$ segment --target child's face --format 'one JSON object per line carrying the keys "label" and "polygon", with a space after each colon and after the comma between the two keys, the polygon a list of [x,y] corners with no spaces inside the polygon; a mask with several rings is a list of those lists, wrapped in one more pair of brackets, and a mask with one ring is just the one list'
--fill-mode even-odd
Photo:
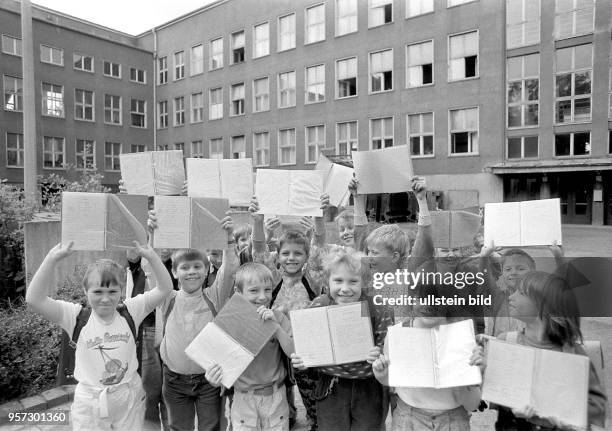
{"label": "child's face", "polygon": [[436,257],[444,259],[449,262],[453,262],[455,261],[462,256],[460,247],[456,247],[454,248],[437,248],[436,251]]}
{"label": "child's face", "polygon": [[217,269],[221,266],[222,262],[222,250],[209,250],[209,260],[212,265]]}
{"label": "child's face", "polygon": [[179,262],[176,269],[172,271],[174,276],[178,281],[181,290],[187,293],[193,293],[202,287],[206,277],[208,268],[202,260],[187,260]]}
{"label": "child's face", "polygon": [[362,290],[362,280],[359,274],[357,274],[345,265],[341,264],[335,268],[330,272],[329,283],[330,297],[338,304],[358,302],[360,298]]}
{"label": "child's face", "polygon": [[510,316],[518,319],[524,322],[529,322],[534,320],[538,315],[538,310],[535,302],[526,295],[518,290],[517,290],[509,296],[509,312]]}
{"label": "child's face", "polygon": [[109,319],[113,316],[121,297],[122,289],[120,285],[116,284],[109,284],[108,287],[101,286],[100,275],[97,271],[92,271],[88,276],[86,286],[87,284],[86,294],[88,302],[93,310],[101,319],[105,320]]}
{"label": "child's face", "polygon": [[505,258],[503,262],[502,275],[506,281],[511,287],[516,288],[518,284],[525,274],[531,270],[528,259],[523,256],[519,255],[512,255]]}
{"label": "child's face", "polygon": [[339,219],[338,224],[339,236],[343,246],[350,247],[355,247],[354,234],[354,226],[353,222],[343,219]]}
{"label": "child's face", "polygon": [[279,253],[279,262],[285,273],[290,274],[296,274],[301,271],[307,260],[307,254],[302,244],[289,243],[285,243]]}
{"label": "child's face", "polygon": [[272,299],[272,285],[268,282],[260,280],[257,276],[252,276],[244,282],[242,292],[236,292],[242,295],[251,303],[258,307],[262,305],[268,307]]}
{"label": "child's face", "polygon": [[367,255],[371,269],[376,272],[394,272],[399,266],[399,254],[393,251],[381,243],[371,244],[373,245],[368,244],[368,250]]}
{"label": "child's face", "polygon": [[242,251],[243,250],[249,246],[249,235],[245,234],[244,234],[240,236],[239,235],[237,242],[238,251]]}

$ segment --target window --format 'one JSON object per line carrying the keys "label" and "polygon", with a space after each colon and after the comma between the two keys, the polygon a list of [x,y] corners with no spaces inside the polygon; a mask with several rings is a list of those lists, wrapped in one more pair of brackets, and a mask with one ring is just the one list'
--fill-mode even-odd
{"label": "window", "polygon": [[370,5],[369,6],[368,19],[369,27],[374,27],[393,22],[393,0],[369,0]]}
{"label": "window", "polygon": [[79,89],[75,89],[75,100],[74,111],[75,119],[81,120],[94,121],[94,92],[86,90]]}
{"label": "window", "polygon": [[64,53],[63,49],[57,48],[45,45],[40,45],[41,53],[41,62],[47,63],[60,66],[64,65],[63,55]]}
{"label": "window", "polygon": [[64,138],[58,137],[53,137],[43,136],[43,168],[63,168],[64,166],[65,143]]}
{"label": "window", "polygon": [[104,61],[103,64],[103,75],[119,79],[121,78],[121,65],[119,64],[108,61]]}
{"label": "window", "polygon": [[139,83],[144,84],[146,83],[146,71],[132,67],[130,67],[130,81]]}
{"label": "window", "polygon": [[192,76],[203,73],[204,69],[204,56],[203,45],[201,44],[191,48],[190,65],[190,75]]}
{"label": "window", "polygon": [[531,55],[509,58],[507,60],[507,77],[508,81],[507,92],[507,99],[508,107],[507,109],[508,127],[538,126],[539,120],[539,54],[531,54]]}
{"label": "window", "polygon": [[410,151],[412,156],[430,156],[434,154],[434,143],[433,112],[427,113],[411,114],[407,116],[407,129],[408,142],[410,146]]}
{"label": "window", "polygon": [[447,5],[449,7],[457,6],[463,4],[469,3],[474,1],[476,0],[448,0]]}
{"label": "window", "polygon": [[507,49],[536,44],[540,42],[540,0],[506,0],[506,45]]}
{"label": "window", "polygon": [[8,54],[22,57],[22,39],[18,38],[7,35],[2,35],[2,52]]}
{"label": "window", "polygon": [[131,111],[130,109],[131,126],[135,127],[144,128],[146,127],[146,101],[135,99],[131,99]]}
{"label": "window", "polygon": [[145,152],[146,150],[146,145],[142,144],[131,144],[131,151],[132,153],[141,152]]}
{"label": "window", "polygon": [[270,162],[269,154],[270,150],[269,133],[267,132],[258,132],[253,134],[253,151],[254,163],[256,167],[269,166]]}
{"label": "window", "polygon": [[279,102],[278,106],[281,108],[291,107],[296,105],[296,86],[295,71],[290,71],[292,72],[280,73],[278,76],[279,97],[278,102]]}
{"label": "window", "polygon": [[571,133],[555,134],[555,156],[561,157],[566,156],[579,156],[590,155],[591,151],[590,138],[590,132],[577,132],[575,133]]}
{"label": "window", "polygon": [[104,155],[105,161],[105,170],[110,171],[120,171],[120,164],[121,144],[114,142],[105,142],[105,151]]}
{"label": "window", "polygon": [[310,103],[323,102],[325,99],[325,64],[311,66],[306,68],[305,76],[306,78],[306,86],[305,103]]}
{"label": "window", "polygon": [[387,118],[371,119],[370,122],[370,149],[373,150],[380,149],[393,146],[394,141],[393,134],[393,117],[385,117]]}
{"label": "window", "polygon": [[246,158],[246,147],[244,134],[239,136],[231,136],[231,159],[237,159]]}
{"label": "window", "polygon": [[245,36],[244,31],[239,31],[231,35],[231,48],[232,52],[231,63],[232,64],[240,63],[245,61]]}
{"label": "window", "polygon": [[417,87],[433,83],[433,40],[410,45],[407,46],[407,68],[406,77],[407,87]]}
{"label": "window", "polygon": [[538,158],[538,136],[524,136],[520,137],[509,137],[507,141],[507,159]]}
{"label": "window", "polygon": [[339,36],[357,31],[358,27],[358,7],[357,0],[336,0],[336,21],[335,26],[336,36]]}
{"label": "window", "polygon": [[158,128],[160,129],[167,128],[168,126],[168,102],[166,101],[162,101],[158,102]]}
{"label": "window", "polygon": [[179,150],[184,152],[184,143],[180,142],[181,143],[174,143],[174,150]]}
{"label": "window", "polygon": [[105,94],[104,99],[104,119],[105,123],[111,124],[122,125],[122,111],[121,96],[117,96]]}
{"label": "window", "polygon": [[345,59],[336,61],[337,94],[337,98],[341,98],[355,96],[357,95],[357,56]]}
{"label": "window", "polygon": [[64,101],[63,86],[42,82],[42,115],[57,117],[64,117]]}
{"label": "window", "polygon": [[269,23],[266,22],[258,25],[254,26],[253,33],[253,58],[256,58],[268,55],[269,53]]}
{"label": "window", "polygon": [[21,78],[4,75],[3,77],[4,99],[4,109],[11,111],[17,111],[19,112],[23,110],[23,82]]}
{"label": "window", "polygon": [[191,95],[191,123],[203,122],[203,112],[204,106],[203,93],[199,92]]}
{"label": "window", "polygon": [[185,122],[185,105],[184,98],[185,97],[182,96],[174,98],[174,126],[182,126]]}
{"label": "window", "polygon": [[179,80],[184,78],[185,74],[184,51],[174,52],[174,81]]}
{"label": "window", "polygon": [[295,129],[283,129],[278,131],[279,165],[291,165],[296,163],[296,138]]}
{"label": "window", "polygon": [[255,79],[253,82],[253,112],[260,112],[269,110],[269,80],[268,76],[263,78]]}
{"label": "window", "polygon": [[213,138],[209,140],[209,158],[212,159],[223,159],[223,142],[222,138]]}
{"label": "window", "polygon": [[358,141],[357,124],[356,120],[351,122],[347,122],[337,123],[336,132],[336,153],[339,155],[350,155],[352,151],[358,150]]}
{"label": "window", "polygon": [[406,0],[406,18],[409,18],[425,14],[430,13],[434,11],[434,0]]}
{"label": "window", "polygon": [[95,141],[91,140],[81,139],[76,139],[76,170],[93,170],[96,168],[95,157]]}
{"label": "window", "polygon": [[94,57],[75,53],[73,55],[73,69],[78,70],[89,72],[94,72]]}
{"label": "window", "polygon": [[578,46],[560,49],[556,50],[555,100],[556,104],[555,111],[555,120],[556,124],[586,121],[591,121],[591,85],[592,63],[592,44]]}
{"label": "window", "polygon": [[478,51],[479,47],[477,30],[472,32],[466,33],[449,37],[449,50],[448,77],[449,81],[459,80],[478,76]]}
{"label": "window", "polygon": [[24,149],[23,134],[16,133],[12,133],[8,132],[6,135],[6,147],[7,167],[24,167]]}
{"label": "window", "polygon": [[191,141],[191,157],[194,158],[204,158],[204,152],[203,141],[201,140]]}
{"label": "window", "polygon": [[594,0],[556,0],[555,17],[555,39],[563,39],[593,32],[594,24]]}
{"label": "window", "polygon": [[210,41],[209,56],[210,58],[209,69],[212,70],[218,69],[223,67],[223,39],[221,38]]}
{"label": "window", "polygon": [[244,83],[240,83],[231,86],[231,116],[243,115],[245,112],[245,88]]}
{"label": "window", "polygon": [[170,149],[170,145],[168,144],[158,144],[157,147],[157,151],[169,151]]}
{"label": "window", "polygon": [[290,49],[295,48],[296,44],[296,22],[295,15],[294,13],[279,18],[278,29],[278,52]]}
{"label": "window", "polygon": [[315,126],[307,126],[305,129],[305,143],[306,159],[306,163],[315,163],[318,161],[319,153],[324,149],[326,145],[325,132],[325,125],[317,125]]}
{"label": "window", "polygon": [[219,119],[223,118],[223,92],[222,88],[210,89],[209,102],[209,120]]}
{"label": "window", "polygon": [[325,40],[325,4],[319,4],[306,9],[305,20],[305,25],[306,29],[305,34],[305,43],[307,44]]}
{"label": "window", "polygon": [[450,154],[478,154],[479,111],[477,107],[464,109],[450,110]]}
{"label": "window", "polygon": [[393,52],[392,48],[387,50],[381,51],[369,54],[370,80],[370,92],[375,93],[385,91],[389,91],[393,89]]}
{"label": "window", "polygon": [[168,70],[167,57],[163,56],[165,57],[160,57],[158,60],[158,83],[159,85],[166,84],[168,80]]}

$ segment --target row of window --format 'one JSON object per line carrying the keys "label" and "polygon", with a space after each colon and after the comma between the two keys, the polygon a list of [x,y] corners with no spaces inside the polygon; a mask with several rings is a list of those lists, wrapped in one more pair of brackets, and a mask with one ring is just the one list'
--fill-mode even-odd
{"label": "row of window", "polygon": [[[40,47],[40,61],[46,63],[58,66],[64,66],[64,51],[63,49],[41,44]],[[22,55],[22,39],[11,36],[2,34],[2,52],[21,57]],[[94,57],[89,55],[73,53],[73,69],[86,72],[94,73]],[[103,75],[118,79],[122,78],[122,65],[108,60],[103,60]],[[137,83],[146,84],[146,71],[135,67],[129,67],[129,80]]]}
{"label": "row of window", "polygon": [[[60,85],[42,82],[42,115],[61,118],[65,118],[65,102],[64,87]],[[23,83],[21,78],[3,75],[4,99],[4,109],[11,111],[23,111]],[[95,91],[80,89],[74,89],[74,118],[78,120],[95,121]],[[122,103],[122,96],[104,94],[104,122],[113,125],[122,125],[123,112]],[[130,98],[130,127],[146,128],[146,101],[133,98]]]}

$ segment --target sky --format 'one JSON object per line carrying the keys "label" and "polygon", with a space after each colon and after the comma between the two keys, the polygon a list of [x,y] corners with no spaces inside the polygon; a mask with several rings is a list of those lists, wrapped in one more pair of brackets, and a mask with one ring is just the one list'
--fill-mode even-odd
{"label": "sky", "polygon": [[210,3],[215,0],[31,0],[32,3],[101,25],[133,35],[137,35],[154,27]]}

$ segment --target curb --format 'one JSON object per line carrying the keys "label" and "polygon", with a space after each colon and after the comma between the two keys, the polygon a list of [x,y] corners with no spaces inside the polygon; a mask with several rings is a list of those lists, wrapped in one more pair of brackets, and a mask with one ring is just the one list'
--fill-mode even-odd
{"label": "curb", "polygon": [[0,426],[9,423],[8,417],[10,413],[23,412],[34,412],[43,411],[57,406],[73,400],[74,396],[75,385],[64,385],[44,391],[40,394],[18,400],[8,402],[0,405]]}

